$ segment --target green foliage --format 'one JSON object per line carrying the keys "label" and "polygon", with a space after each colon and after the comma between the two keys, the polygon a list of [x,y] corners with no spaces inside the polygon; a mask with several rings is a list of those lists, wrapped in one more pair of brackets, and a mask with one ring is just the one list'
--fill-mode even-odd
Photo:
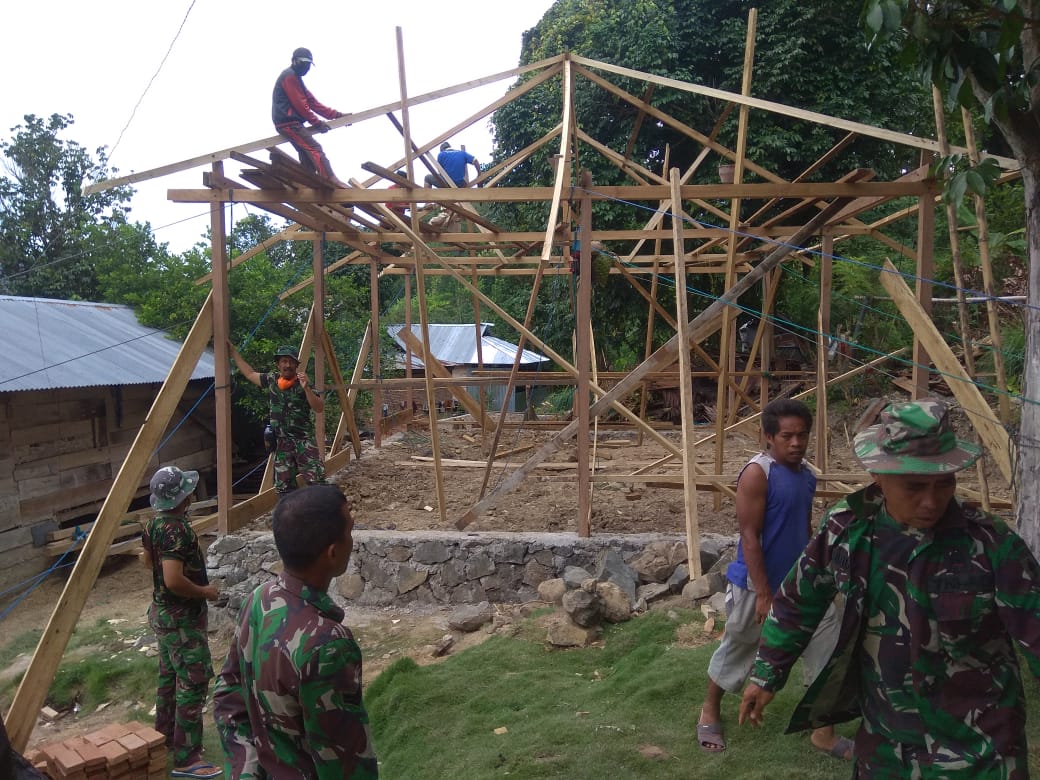
{"label": "green foliage", "polygon": [[983,159],[976,165],[971,165],[961,153],[936,158],[930,166],[930,174],[940,180],[946,179],[947,183],[943,195],[945,201],[959,208],[967,191],[984,197],[993,187],[1001,173],[998,163],[992,158]]}
{"label": "green foliage", "polygon": [[4,173],[0,178],[0,291],[8,294],[101,301],[106,284],[100,277],[117,262],[135,260],[120,254],[132,246],[138,252],[154,253],[158,250],[146,227],[126,223],[127,203],[133,191],[125,186],[90,195],[83,194],[84,181],[109,178],[105,148],[99,148],[93,154],[78,144],[62,137],[74,121],[71,115],[53,114],[46,120],[31,114],[24,116],[24,123],[12,128],[13,137],[0,142],[0,150],[4,157]]}

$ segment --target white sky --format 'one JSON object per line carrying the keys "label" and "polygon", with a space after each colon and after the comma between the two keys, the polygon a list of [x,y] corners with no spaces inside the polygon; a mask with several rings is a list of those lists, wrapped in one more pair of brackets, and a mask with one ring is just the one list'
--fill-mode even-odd
{"label": "white sky", "polygon": [[[113,153],[112,149],[137,102],[165,54],[193,0],[91,0],[20,0],[6,5],[0,63],[6,76],[0,108],[0,137],[7,139],[25,114],[72,113],[76,122],[63,136],[91,150],[106,145],[121,176],[275,135],[270,120],[270,96],[274,81],[298,45],[312,49],[316,64],[304,81],[319,101],[348,114],[400,99],[395,27],[402,27],[408,94],[412,96],[517,67],[522,33],[535,25],[554,0],[466,0],[366,2],[315,0],[297,3],[268,0],[195,0],[181,34]],[[200,240],[210,223],[205,205],[168,202],[168,188],[201,188],[204,167],[139,184],[131,205],[130,220],[151,223],[158,239],[178,253]],[[387,165],[404,155],[404,141],[387,119],[380,117],[319,137],[340,179],[369,177],[360,167],[365,160]],[[513,81],[508,79],[410,110],[412,137],[420,145],[501,96]],[[453,138],[484,163],[490,159],[491,136],[485,119]],[[233,220],[245,217],[245,206],[235,206]],[[266,151],[253,154],[266,161]]]}

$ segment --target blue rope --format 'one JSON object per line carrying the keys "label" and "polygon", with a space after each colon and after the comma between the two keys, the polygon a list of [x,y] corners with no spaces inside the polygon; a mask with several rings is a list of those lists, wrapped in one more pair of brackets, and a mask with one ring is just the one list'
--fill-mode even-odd
{"label": "blue rope", "polygon": [[[79,543],[87,538],[87,534],[77,525],[70,546],[50,567],[43,572],[0,592],[0,597],[31,582],[31,585],[0,613],[0,621],[4,620],[17,606],[51,574],[60,568],[63,568],[62,563],[75,549]],[[64,566],[72,565],[71,563]]]}

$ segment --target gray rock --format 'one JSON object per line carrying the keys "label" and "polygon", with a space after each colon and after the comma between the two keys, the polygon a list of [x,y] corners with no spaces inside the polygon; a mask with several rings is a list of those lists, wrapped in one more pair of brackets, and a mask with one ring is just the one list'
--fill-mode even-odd
{"label": "gray rock", "polygon": [[563,609],[574,623],[582,627],[591,627],[599,624],[602,620],[604,606],[602,600],[597,596],[582,590],[570,590],[563,597],[561,604]]}
{"label": "gray rock", "polygon": [[726,597],[725,591],[715,592],[709,599],[708,603],[719,615],[724,616],[726,615],[725,597]]}
{"label": "gray rock", "polygon": [[689,570],[687,564],[683,563],[678,565],[668,579],[666,583],[669,589],[673,593],[679,593],[689,580]]}
{"label": "gray rock", "polygon": [[445,563],[437,574],[431,577],[431,581],[435,581],[447,588],[452,588],[460,584],[466,580],[466,574],[464,564],[457,560],[452,560]]}
{"label": "gray rock", "polygon": [[576,625],[564,615],[557,614],[549,621],[547,636],[548,642],[554,646],[561,647],[586,647],[598,638],[599,632],[596,627],[587,628]]}
{"label": "gray rock", "polygon": [[649,583],[638,588],[637,593],[637,601],[642,601],[646,603],[652,602],[671,592],[670,587],[664,583]]}
{"label": "gray rock", "polygon": [[523,583],[532,587],[536,587],[542,582],[552,577],[553,573],[550,568],[540,563],[536,560],[532,559],[524,566],[522,580]]}
{"label": "gray rock", "polygon": [[540,564],[546,567],[554,567],[554,556],[552,551],[548,549],[542,549],[535,552],[531,557]]}
{"label": "gray rock", "polygon": [[487,600],[487,594],[478,581],[468,581],[456,587],[452,592],[451,597],[452,603],[460,604],[477,603]]}
{"label": "gray rock", "polygon": [[494,561],[485,554],[479,553],[470,557],[466,565],[467,578],[472,579],[478,579],[489,575],[495,572],[496,568]]}
{"label": "gray rock", "polygon": [[612,623],[624,622],[631,618],[631,602],[628,597],[619,586],[612,582],[601,582],[597,584],[596,594],[602,602],[604,619]]}
{"label": "gray rock", "polygon": [[615,582],[629,598],[630,603],[635,601],[638,581],[638,574],[624,562],[617,550],[609,548],[600,553],[597,570],[595,577],[599,582]]}
{"label": "gray rock", "polygon": [[409,560],[412,556],[412,552],[411,548],[404,546],[396,545],[389,548],[387,551],[386,557],[390,560],[396,562],[404,562]]}
{"label": "gray rock", "polygon": [[353,574],[345,574],[336,578],[335,583],[335,589],[338,594],[345,599],[353,601],[358,599],[364,591],[365,584],[363,579],[360,574],[355,573]]}
{"label": "gray rock", "polygon": [[563,572],[562,578],[569,589],[576,589],[581,587],[581,583],[586,580],[592,578],[592,574],[586,569],[576,566],[567,566]]}
{"label": "gray rock", "polygon": [[550,603],[559,604],[567,590],[566,584],[562,578],[553,578],[545,580],[538,584],[537,590],[540,600]]}
{"label": "gray rock", "polygon": [[440,542],[434,541],[427,541],[421,543],[416,546],[412,553],[412,560],[418,563],[427,564],[433,564],[442,563],[448,560],[453,556],[448,546]]}
{"label": "gray rock", "polygon": [[638,573],[641,582],[665,582],[671,575],[678,564],[685,559],[685,549],[682,547],[681,556],[677,560],[676,548],[680,546],[671,542],[660,541],[651,543],[639,554],[631,560],[630,567]]}
{"label": "gray rock", "polygon": [[468,604],[457,608],[449,615],[448,620],[449,627],[459,631],[474,632],[493,620],[494,612],[489,602],[484,601],[477,604]]}
{"label": "gray rock", "polygon": [[415,589],[425,582],[429,576],[429,572],[425,570],[417,570],[407,566],[402,566],[398,571],[396,584],[398,594],[404,594]]}
{"label": "gray rock", "polygon": [[219,538],[211,544],[208,550],[208,555],[222,555],[237,552],[245,548],[248,542],[246,538],[239,536],[230,534]]}
{"label": "gray rock", "polygon": [[706,598],[714,592],[711,587],[710,575],[702,575],[702,576],[692,580],[682,589],[682,597],[689,600],[694,601]]}

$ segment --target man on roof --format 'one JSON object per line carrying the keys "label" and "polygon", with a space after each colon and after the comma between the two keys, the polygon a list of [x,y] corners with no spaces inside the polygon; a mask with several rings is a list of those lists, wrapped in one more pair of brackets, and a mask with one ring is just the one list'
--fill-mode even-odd
{"label": "man on roof", "polygon": [[[328,132],[329,126],[321,119],[339,119],[344,114],[319,102],[305,86],[302,79],[313,65],[313,56],[309,49],[301,47],[294,50],[290,66],[281,72],[274,86],[272,100],[272,119],[276,130],[288,140],[297,151],[301,164],[310,171],[330,180],[338,187],[347,187],[334,174],[328,159],[321,146],[314,138],[314,134]],[[307,121],[313,127],[308,131],[304,126]]]}
{"label": "man on roof", "polygon": [[[450,143],[446,141],[440,145],[440,151],[437,156],[437,162],[445,172],[456,187],[467,187],[466,170],[466,165],[473,165],[479,176],[480,170],[480,165],[476,158],[463,149],[453,149]],[[440,175],[428,174],[424,180],[426,187],[445,187],[449,186]]]}
{"label": "man on roof", "polygon": [[296,489],[298,474],[309,485],[326,484],[324,468],[316,443],[314,421],[311,413],[324,411],[324,401],[310,385],[306,374],[300,371],[297,351],[290,345],[280,346],[275,353],[277,371],[260,374],[245,361],[233,344],[228,341],[230,353],[242,376],[255,385],[269,391],[269,424],[275,438],[274,453],[274,486],[279,495],[283,495]]}

